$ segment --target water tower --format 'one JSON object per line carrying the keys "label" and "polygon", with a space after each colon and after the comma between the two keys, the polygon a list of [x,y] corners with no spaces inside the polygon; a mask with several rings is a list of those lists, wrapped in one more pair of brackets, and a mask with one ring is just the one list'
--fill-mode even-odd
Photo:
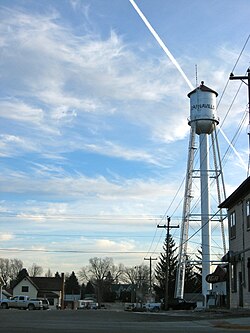
{"label": "water tower", "polygon": [[[210,289],[210,285],[206,280],[206,276],[210,274],[211,258],[210,248],[211,246],[211,224],[212,216],[210,212],[210,182],[212,178],[217,183],[218,205],[221,201],[220,188],[220,180],[222,183],[225,198],[224,185],[217,138],[216,131],[216,127],[219,122],[216,110],[216,102],[217,92],[205,86],[203,80],[200,86],[188,94],[190,101],[190,118],[188,122],[191,128],[190,132],[189,149],[188,158],[185,189],[182,220],[179,251],[179,260],[176,283],[175,296],[183,298],[184,290],[185,270],[186,266],[189,226],[191,218],[192,185],[195,178],[200,178],[200,212],[198,220],[200,221],[201,225],[202,268],[202,293],[204,296],[204,300]],[[196,145],[196,141],[197,135],[199,138],[199,169],[194,171],[194,157],[197,150]],[[220,216],[224,253],[226,250],[223,222],[223,218],[221,214]],[[213,152],[214,169],[211,171],[209,158],[210,146]]]}

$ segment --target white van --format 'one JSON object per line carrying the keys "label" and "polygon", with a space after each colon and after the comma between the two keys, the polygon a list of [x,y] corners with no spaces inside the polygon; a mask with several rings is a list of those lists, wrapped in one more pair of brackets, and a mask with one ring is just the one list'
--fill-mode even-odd
{"label": "white van", "polygon": [[77,309],[97,309],[98,307],[96,302],[92,300],[79,300],[78,303]]}

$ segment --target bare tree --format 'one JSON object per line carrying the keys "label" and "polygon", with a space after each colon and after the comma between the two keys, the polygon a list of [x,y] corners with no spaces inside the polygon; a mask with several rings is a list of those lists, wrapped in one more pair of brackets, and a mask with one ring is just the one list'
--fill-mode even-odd
{"label": "bare tree", "polygon": [[7,285],[9,286],[11,281],[15,280],[20,270],[22,270],[23,266],[23,262],[20,260],[16,258],[12,259],[4,258],[0,258],[0,274]]}
{"label": "bare tree", "polygon": [[124,267],[122,277],[122,281],[126,283],[135,284],[139,282],[140,284],[143,280],[145,283],[149,283],[150,278],[150,274],[149,267],[146,265],[139,265],[141,266],[128,267]]}
{"label": "bare tree", "polygon": [[139,265],[141,266],[128,267],[124,267],[123,273],[121,278],[124,283],[131,284],[132,288],[131,293],[131,299],[134,299],[134,301],[143,301],[144,297],[145,294],[149,292],[150,276],[150,271],[148,266],[146,265]]}
{"label": "bare tree", "polygon": [[117,281],[120,275],[122,274],[123,270],[123,265],[119,264],[118,266],[114,265],[113,260],[113,259],[108,257],[104,258],[99,258],[95,257],[89,259],[89,265],[85,267],[82,267],[78,273],[79,278],[82,282],[86,282],[92,280],[102,280],[106,278],[109,272],[111,274],[114,281]]}
{"label": "bare tree", "polygon": [[90,259],[89,260],[89,265],[86,267],[82,267],[78,274],[79,278],[82,282],[91,281],[96,288],[97,294],[97,299],[99,307],[101,303],[104,286],[107,279],[111,280],[114,282],[116,282],[121,274],[123,265],[115,266],[113,262],[113,259],[108,257],[104,258],[99,258],[95,257]]}
{"label": "bare tree", "polygon": [[10,278],[11,280],[15,280],[18,275],[18,274],[23,268],[23,262],[21,260],[14,258],[15,259],[10,259]]}
{"label": "bare tree", "polygon": [[122,276],[122,280],[124,283],[131,284],[136,284],[137,278],[137,267],[124,267],[123,273]]}
{"label": "bare tree", "polygon": [[41,275],[42,275],[43,271],[43,268],[35,263],[33,263],[31,267],[28,270],[28,272],[31,277],[35,277]]}
{"label": "bare tree", "polygon": [[9,259],[1,258],[0,259],[0,274],[4,281],[7,283],[10,278],[10,268]]}

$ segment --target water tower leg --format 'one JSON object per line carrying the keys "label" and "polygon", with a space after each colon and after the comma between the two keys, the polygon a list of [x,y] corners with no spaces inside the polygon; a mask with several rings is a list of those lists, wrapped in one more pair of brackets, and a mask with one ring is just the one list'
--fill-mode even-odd
{"label": "water tower leg", "polygon": [[[206,282],[206,277],[210,272],[210,239],[211,231],[210,233],[211,228],[210,221],[210,213],[209,176],[209,155],[208,134],[199,134],[200,146],[200,174],[201,196],[201,215],[202,237],[202,292],[205,301],[209,290],[210,290],[210,284]],[[204,305],[206,306],[206,302]]]}

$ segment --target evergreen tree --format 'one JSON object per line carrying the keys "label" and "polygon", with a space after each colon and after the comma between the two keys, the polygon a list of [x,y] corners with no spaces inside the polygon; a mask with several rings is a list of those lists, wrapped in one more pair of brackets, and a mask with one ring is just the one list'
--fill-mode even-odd
{"label": "evergreen tree", "polygon": [[53,277],[52,270],[51,272],[50,267],[45,274],[45,277]]}
{"label": "evergreen tree", "polygon": [[24,277],[29,276],[28,272],[26,268],[22,268],[24,269],[20,270],[17,276],[17,280],[22,280]]}
{"label": "evergreen tree", "polygon": [[25,278],[25,277],[29,276],[28,272],[26,268],[22,268],[24,269],[21,269],[17,275],[16,279],[12,280],[10,283],[10,287],[13,288],[13,286],[17,284]]}
{"label": "evergreen tree", "polygon": [[[201,282],[199,278],[199,273],[196,269],[194,265],[192,265],[188,262],[186,263],[185,276],[184,293],[196,293],[201,292]],[[189,257],[187,257],[187,262],[189,259]]]}
{"label": "evergreen tree", "polygon": [[80,288],[81,299],[84,299],[86,292],[86,287],[84,283],[83,282]]}
{"label": "evergreen tree", "polygon": [[102,285],[103,293],[103,301],[108,302],[112,300],[112,288],[113,278],[111,273],[110,270],[107,274],[107,275],[103,281]]}
{"label": "evergreen tree", "polygon": [[158,283],[155,286],[155,291],[159,299],[164,298],[165,292],[166,275],[167,267],[167,251],[168,253],[169,258],[168,277],[168,294],[169,298],[170,298],[174,297],[175,283],[176,278],[177,262],[176,248],[175,243],[171,235],[172,234],[169,234],[169,238],[168,240],[166,235],[165,241],[163,247],[163,252],[161,253],[159,261],[156,266],[155,273],[155,277]]}
{"label": "evergreen tree", "polygon": [[[202,264],[198,264],[194,266],[195,275],[196,275],[197,284],[198,292],[202,293]],[[198,251],[198,255],[196,255],[196,257],[198,260],[198,261],[202,262],[202,249],[201,249],[199,250]]]}
{"label": "evergreen tree", "polygon": [[65,280],[65,294],[80,294],[80,286],[78,282],[78,280],[73,270],[71,274],[72,275],[67,276]]}
{"label": "evergreen tree", "polygon": [[96,294],[95,293],[95,289],[93,285],[90,281],[88,281],[86,286],[85,293],[85,294],[90,295]]}

